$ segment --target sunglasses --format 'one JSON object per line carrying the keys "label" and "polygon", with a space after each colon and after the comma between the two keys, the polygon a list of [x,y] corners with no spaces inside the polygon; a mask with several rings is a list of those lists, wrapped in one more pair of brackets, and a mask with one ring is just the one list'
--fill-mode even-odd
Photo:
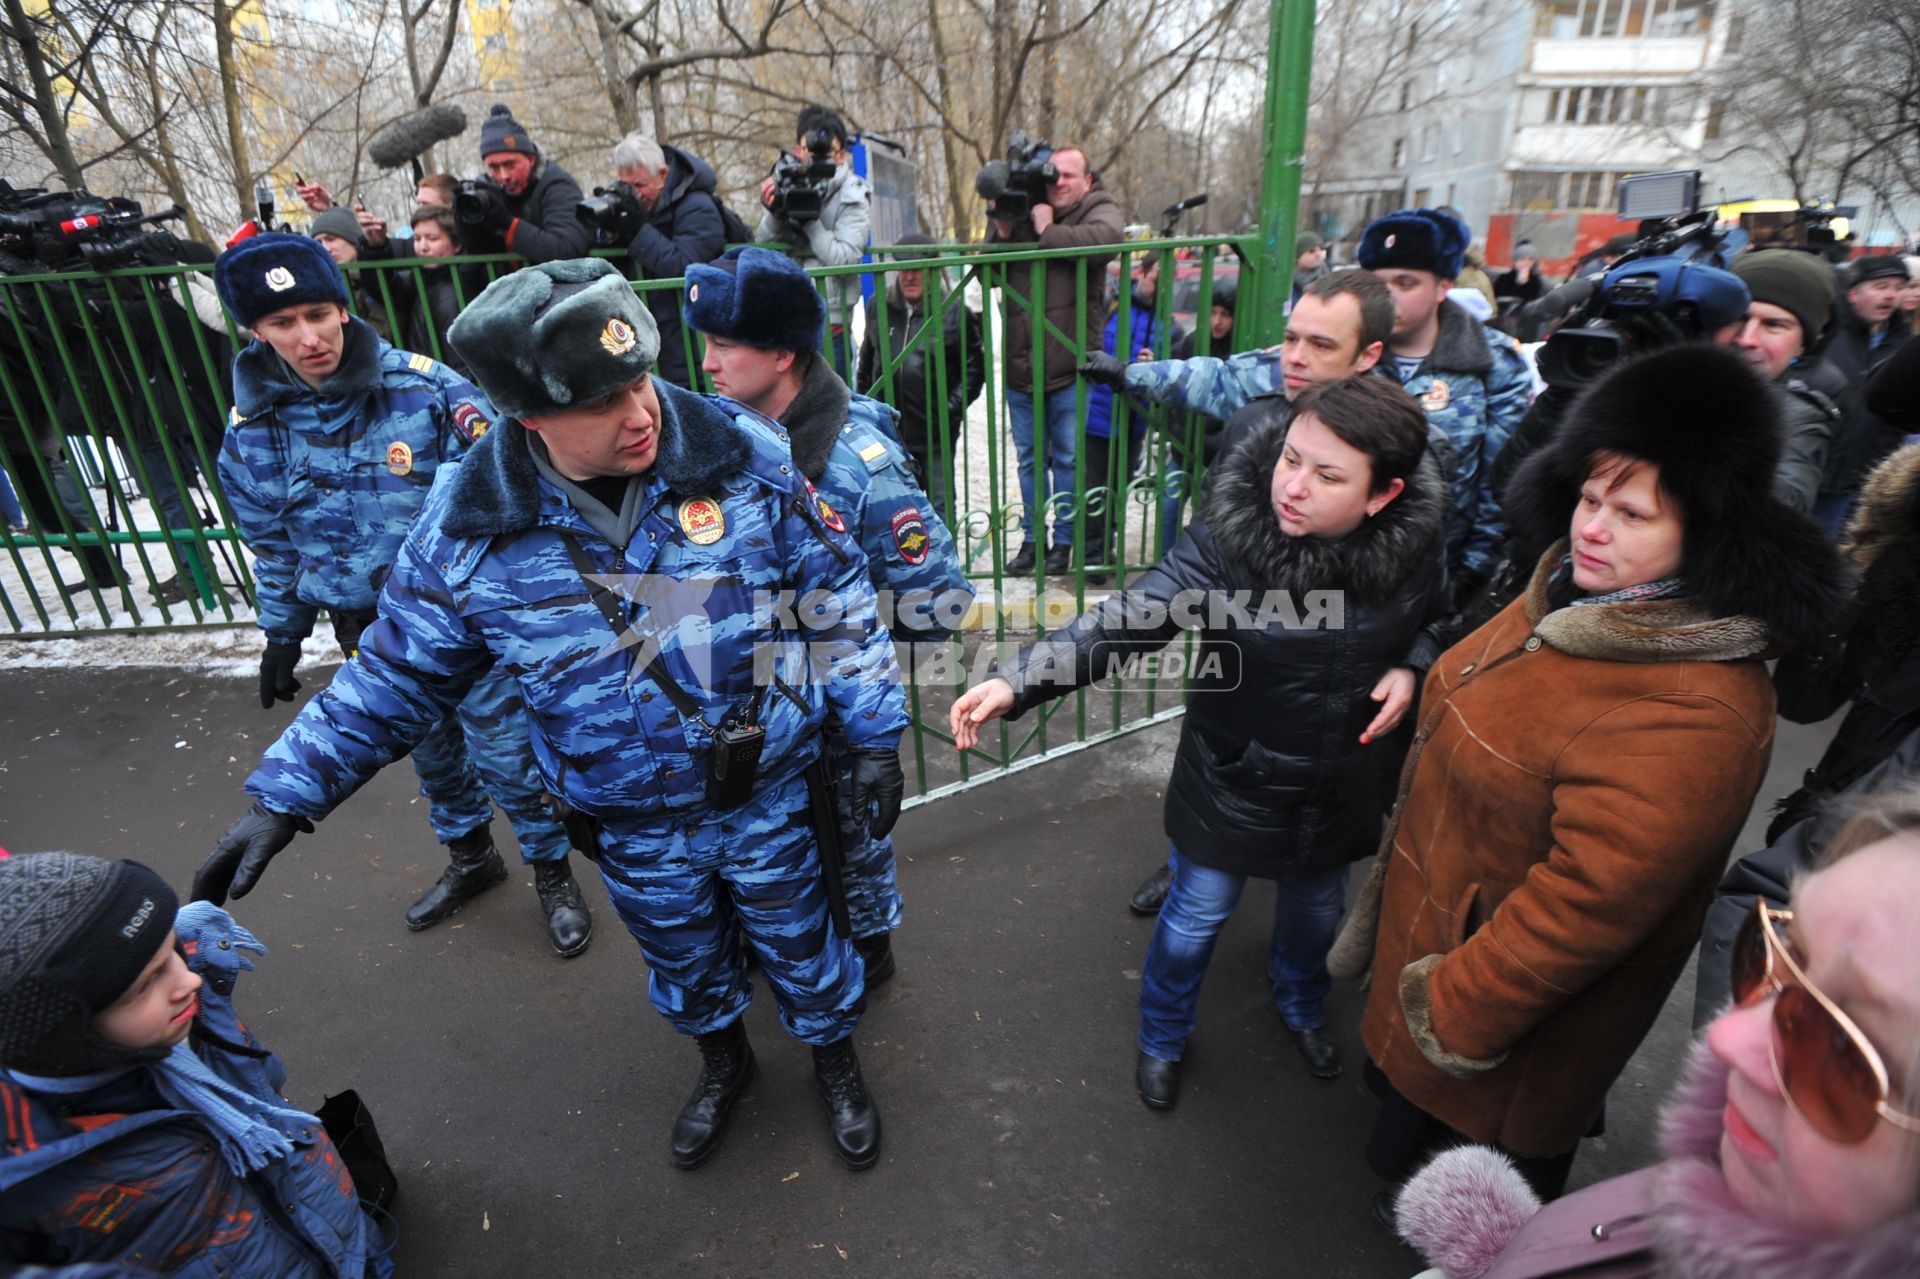
{"label": "sunglasses", "polygon": [[1841,1145],[1865,1141],[1880,1119],[1920,1133],[1920,1118],[1889,1105],[1889,1080],[1882,1056],[1848,1015],[1809,982],[1776,930],[1775,923],[1792,919],[1792,911],[1771,909],[1758,899],[1738,932],[1731,953],[1731,986],[1736,1003],[1744,1008],[1777,991],[1769,1050],[1774,1076],[1790,1106],[1819,1134]]}

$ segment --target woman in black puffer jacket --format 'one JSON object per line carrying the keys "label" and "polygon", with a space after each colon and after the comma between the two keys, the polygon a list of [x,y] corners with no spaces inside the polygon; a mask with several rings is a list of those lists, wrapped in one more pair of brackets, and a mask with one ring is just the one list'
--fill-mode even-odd
{"label": "woman in black puffer jacket", "polygon": [[1178,1067],[1215,940],[1250,877],[1276,880],[1279,886],[1271,964],[1276,1004],[1314,1074],[1329,1078],[1340,1071],[1334,1042],[1325,1034],[1326,954],[1339,924],[1348,863],[1374,853],[1405,741],[1394,732],[1436,654],[1447,594],[1441,537],[1447,494],[1427,447],[1426,417],[1404,391],[1379,379],[1357,378],[1310,387],[1293,403],[1291,420],[1262,423],[1220,463],[1199,517],[1166,556],[1131,586],[1019,655],[955,704],[951,719],[959,748],[970,748],[986,720],[1028,709],[1109,675],[1129,657],[1156,651],[1188,627],[1199,630],[1182,733],[1164,808],[1175,876],[1143,969],[1137,1083],[1146,1104],[1166,1109],[1177,1095]]}

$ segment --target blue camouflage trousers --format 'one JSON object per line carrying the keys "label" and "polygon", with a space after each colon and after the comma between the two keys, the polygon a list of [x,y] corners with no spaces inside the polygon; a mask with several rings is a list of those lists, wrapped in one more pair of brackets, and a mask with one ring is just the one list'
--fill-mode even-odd
{"label": "blue camouflage trousers", "polygon": [[599,865],[611,902],[638,943],[649,970],[649,1001],[678,1032],[692,1036],[722,1029],[742,1016],[753,999],[741,938],[755,949],[775,998],[784,1030],[812,1046],[836,1043],[852,1033],[866,1004],[862,966],[850,943],[831,929],[804,776],[764,783],[746,804],[720,813],[702,809],[683,816],[642,820],[605,819],[599,838]]}
{"label": "blue camouflage trousers", "polygon": [[436,725],[410,754],[429,808],[430,823],[437,838],[444,844],[491,821],[494,801],[506,812],[527,863],[564,859],[570,849],[564,831],[544,803],[545,788],[535,767],[527,718],[517,682],[508,672],[497,668],[481,678],[453,713]]}

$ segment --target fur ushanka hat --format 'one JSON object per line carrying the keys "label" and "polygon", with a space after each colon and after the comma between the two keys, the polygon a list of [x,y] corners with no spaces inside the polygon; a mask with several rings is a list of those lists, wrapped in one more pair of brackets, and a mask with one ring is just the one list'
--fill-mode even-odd
{"label": "fur ushanka hat", "polygon": [[1686,593],[1711,617],[1750,616],[1765,623],[1779,641],[1801,642],[1833,624],[1845,606],[1851,582],[1836,549],[1813,520],[1778,501],[1772,490],[1784,443],[1780,396],[1736,351],[1690,342],[1626,360],[1600,378],[1570,408],[1557,434],[1519,466],[1505,493],[1505,510],[1520,545],[1549,546],[1569,536],[1574,511],[1595,454],[1616,453],[1657,465],[1661,490],[1679,503],[1686,533],[1681,573]]}

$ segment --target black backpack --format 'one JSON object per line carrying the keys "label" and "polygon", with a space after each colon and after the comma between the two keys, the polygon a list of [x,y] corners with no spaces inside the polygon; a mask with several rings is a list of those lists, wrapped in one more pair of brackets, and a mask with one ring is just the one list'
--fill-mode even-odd
{"label": "black backpack", "polygon": [[722,223],[726,246],[746,245],[754,243],[754,230],[715,193],[712,197]]}

